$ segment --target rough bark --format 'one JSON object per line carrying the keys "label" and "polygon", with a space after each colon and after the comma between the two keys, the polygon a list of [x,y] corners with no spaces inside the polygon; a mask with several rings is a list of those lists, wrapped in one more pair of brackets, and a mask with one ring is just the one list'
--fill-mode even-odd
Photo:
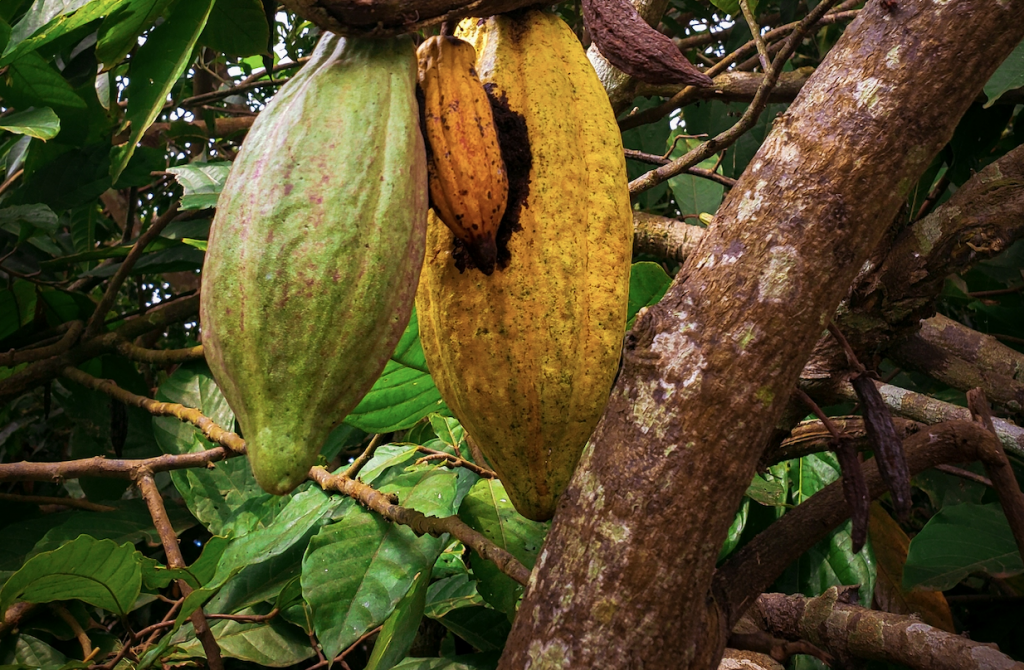
{"label": "rough bark", "polygon": [[772,132],[720,210],[716,222],[659,305],[647,311],[627,337],[623,367],[606,412],[563,499],[506,646],[500,668],[714,667],[721,655],[727,630],[709,589],[718,551],[764,446],[815,341],[911,187],[941,147],[990,74],[1024,35],[1024,24],[1014,20],[1024,1],[999,2],[906,0],[892,14],[872,2],[852,24]]}

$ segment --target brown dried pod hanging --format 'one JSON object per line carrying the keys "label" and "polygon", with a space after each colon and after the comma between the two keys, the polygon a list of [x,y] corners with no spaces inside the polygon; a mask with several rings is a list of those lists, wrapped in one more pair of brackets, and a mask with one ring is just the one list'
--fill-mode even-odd
{"label": "brown dried pod hanging", "polygon": [[906,519],[909,514],[911,505],[910,475],[902,444],[896,432],[892,417],[871,377],[866,373],[862,373],[852,378],[851,382],[862,406],[865,429],[873,448],[876,462],[883,481],[891,493],[895,509],[899,518]]}
{"label": "brown dried pod hanging", "polygon": [[852,545],[852,550],[855,554],[862,549],[866,541],[869,517],[870,498],[864,474],[854,446],[848,438],[841,438],[833,441],[833,450],[837,457],[842,473],[842,486],[845,500],[851,511],[852,529],[851,533]]}
{"label": "brown dried pod hanging", "polygon": [[708,87],[712,85],[712,80],[690,63],[670,39],[647,24],[628,0],[583,0],[582,5],[584,20],[593,40],[601,54],[615,67],[643,82],[654,84],[681,84]]}

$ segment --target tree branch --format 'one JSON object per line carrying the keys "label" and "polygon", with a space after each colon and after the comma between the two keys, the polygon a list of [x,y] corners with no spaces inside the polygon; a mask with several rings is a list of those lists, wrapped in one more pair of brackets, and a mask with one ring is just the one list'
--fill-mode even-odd
{"label": "tree branch", "polygon": [[61,506],[70,508],[74,508],[97,512],[110,512],[117,511],[118,508],[91,502],[87,500],[67,497],[22,495],[6,493],[0,493],[0,500],[13,501],[42,506],[47,505]]}
{"label": "tree branch", "polygon": [[[629,186],[631,196],[654,187],[688,168],[696,165],[713,154],[729,146],[754,125],[768,102],[768,95],[777,82],[779,73],[804,36],[817,22],[839,0],[822,0],[800,23],[792,32],[782,48],[773,61],[771,71],[766,73],[752,101],[739,121],[730,128],[714,138],[703,143],[683,156],[666,165],[645,174],[632,181]],[[708,72],[709,76],[713,75],[712,68]]]}
{"label": "tree branch", "polygon": [[[755,600],[787,566],[849,517],[849,509],[844,499],[842,483],[839,479],[793,509],[728,558],[715,574],[714,589],[716,600],[726,616],[726,623],[731,628]],[[968,421],[949,421],[925,428],[905,439],[904,446],[910,473],[915,474],[940,463],[957,463],[977,460],[988,461],[992,459],[992,449],[999,449],[998,440],[981,425]],[[862,464],[871,499],[876,498],[887,490],[873,458]]]}
{"label": "tree branch", "polygon": [[456,516],[442,517],[428,517],[415,510],[394,505],[388,496],[356,480],[339,475],[332,475],[321,467],[313,467],[308,475],[326,491],[337,491],[354,499],[391,522],[407,526],[418,534],[429,534],[436,537],[448,533],[476,552],[481,558],[492,562],[504,573],[521,584],[526,585],[531,572],[511,554],[493,543],[484,536],[471,528]]}
{"label": "tree branch", "polygon": [[[163,501],[151,471],[142,468],[136,472],[135,481],[146,503],[163,546],[169,567],[173,569],[182,569],[186,567],[175,532],[166,512]],[[200,640],[205,651],[208,665],[211,670],[223,670],[224,666],[219,647],[214,637],[201,607],[199,607],[190,616],[196,635]],[[192,591],[191,586],[182,578],[176,581],[183,596],[188,596]]]}
{"label": "tree branch", "polygon": [[766,594],[758,598],[756,608],[759,619],[764,622],[769,632],[784,638],[802,638],[829,650],[841,659],[859,658],[904,665],[915,670],[986,670],[997,667],[1009,670],[1024,670],[1024,664],[1012,660],[989,644],[975,641],[923,624],[915,617],[885,613],[839,602],[837,589],[832,587],[822,595],[811,599],[798,595]]}
{"label": "tree branch", "polygon": [[153,221],[148,230],[141,235],[110,281],[106,290],[86,326],[84,335],[84,339],[90,339],[98,335],[103,326],[107,313],[113,304],[118,292],[137,261],[142,255],[147,247],[177,215],[179,204],[176,200],[164,214]]}

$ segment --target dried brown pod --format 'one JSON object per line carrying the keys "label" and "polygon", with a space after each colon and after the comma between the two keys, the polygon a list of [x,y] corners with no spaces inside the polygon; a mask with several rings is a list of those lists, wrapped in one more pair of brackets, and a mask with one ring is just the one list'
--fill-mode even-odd
{"label": "dried brown pod", "polygon": [[851,532],[852,550],[855,554],[862,549],[866,541],[868,526],[870,506],[870,498],[866,482],[856,450],[850,439],[845,438],[833,441],[833,450],[837,457],[842,473],[842,486],[845,500],[851,511],[852,528]]}
{"label": "dried brown pod", "polygon": [[583,0],[582,5],[584,20],[593,40],[601,54],[615,67],[643,82],[653,84],[681,84],[708,87],[712,85],[712,80],[690,63],[670,39],[647,24],[628,0]]}
{"label": "dried brown pod", "polygon": [[897,515],[904,519],[909,515],[911,504],[910,475],[902,444],[896,432],[892,417],[873,381],[868,374],[864,373],[854,376],[851,381],[862,407],[865,428],[873,448],[876,462],[881,476],[891,494]]}

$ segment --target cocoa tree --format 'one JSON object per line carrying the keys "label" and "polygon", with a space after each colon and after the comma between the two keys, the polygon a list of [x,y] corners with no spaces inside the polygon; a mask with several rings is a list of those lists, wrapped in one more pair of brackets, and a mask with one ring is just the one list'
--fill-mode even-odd
{"label": "cocoa tree", "polygon": [[[96,0],[67,4],[25,0],[0,7],[3,181],[0,187],[1,348],[0,527],[0,663],[22,667],[143,667],[187,664],[375,668],[721,667],[844,666],[868,659],[899,667],[1019,667],[1024,651],[992,618],[1020,612],[1024,503],[1015,477],[1024,456],[1020,245],[1024,166],[1018,117],[1020,2],[889,0],[804,3],[739,0],[635,2],[640,14],[702,70],[692,86],[635,80],[609,63],[636,64],[598,38],[588,54],[619,117],[636,208],[629,332],[609,406],[550,525],[522,518],[431,382],[413,319],[374,388],[329,438],[307,482],[287,497],[264,494],[252,478],[233,416],[203,361],[197,291],[212,211],[243,136],[267,101],[303,64],[321,32],[431,35],[462,17],[520,10],[524,1],[310,2]],[[553,7],[586,43],[603,35],[599,16],[624,16],[626,6],[587,2]],[[903,461],[915,486],[908,500],[885,471]]]}

